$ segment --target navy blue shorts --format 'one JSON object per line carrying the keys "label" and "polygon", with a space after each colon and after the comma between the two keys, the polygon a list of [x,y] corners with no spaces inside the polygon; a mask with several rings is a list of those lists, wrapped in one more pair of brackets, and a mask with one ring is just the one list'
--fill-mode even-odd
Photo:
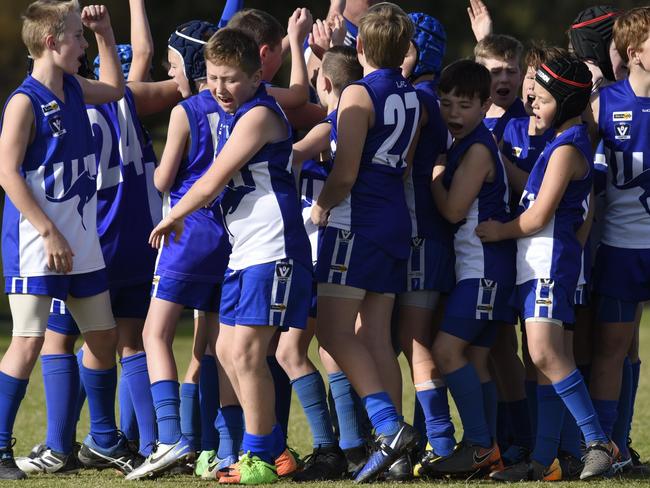
{"label": "navy blue shorts", "polygon": [[426,239],[417,237],[411,239],[411,249],[407,267],[407,286],[406,291],[434,290],[443,293],[448,293],[454,288],[455,280],[455,256],[452,249],[445,246],[435,239]]}

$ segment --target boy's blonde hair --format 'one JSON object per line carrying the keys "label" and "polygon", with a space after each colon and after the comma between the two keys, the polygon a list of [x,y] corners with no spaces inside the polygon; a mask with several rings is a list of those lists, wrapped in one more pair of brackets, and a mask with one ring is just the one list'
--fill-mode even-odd
{"label": "boy's blonde hair", "polygon": [[638,51],[643,43],[647,40],[650,30],[650,7],[639,7],[630,10],[622,14],[617,18],[613,28],[613,37],[616,48],[624,62],[629,63],[627,51],[629,46]]}
{"label": "boy's blonde hair", "polygon": [[552,60],[563,57],[568,57],[570,53],[567,49],[554,46],[548,46],[542,41],[532,41],[530,46],[524,58],[524,63],[526,67],[532,67],[536,70],[543,64],[545,64]]}
{"label": "boy's blonde hair", "polygon": [[60,39],[65,31],[65,22],[68,15],[74,12],[78,13],[80,9],[78,0],[69,0],[65,1],[57,0],[37,0],[29,5],[21,17],[23,21],[21,36],[24,43],[33,59],[41,56],[45,48],[44,40],[48,35],[52,35]]}
{"label": "boy's blonde hair", "polygon": [[239,68],[250,76],[261,69],[261,62],[258,46],[253,37],[243,30],[227,27],[219,30],[212,36],[206,45],[204,51],[205,59],[216,65],[224,65]]}
{"label": "boy's blonde hair", "polygon": [[487,36],[477,43],[474,50],[474,55],[475,59],[483,58],[484,59],[497,59],[505,61],[515,60],[520,65],[523,50],[523,46],[521,42],[511,36],[499,34],[492,34]]}
{"label": "boy's blonde hair", "polygon": [[333,89],[336,94],[340,94],[343,89],[349,84],[362,78],[363,76],[363,69],[358,60],[357,54],[355,49],[349,46],[335,46],[326,51],[323,56],[321,68],[324,76],[326,76],[331,80]]}
{"label": "boy's blonde hair", "polygon": [[414,29],[413,23],[405,12],[397,5],[387,2],[382,2],[371,7],[359,22],[359,36],[363,43],[363,49],[365,57],[369,64],[377,68],[399,68],[403,62],[410,45],[410,41],[413,35]]}

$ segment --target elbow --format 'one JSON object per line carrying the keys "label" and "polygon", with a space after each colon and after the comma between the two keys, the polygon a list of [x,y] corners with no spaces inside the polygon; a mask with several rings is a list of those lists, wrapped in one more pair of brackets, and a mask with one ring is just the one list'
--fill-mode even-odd
{"label": "elbow", "polygon": [[454,225],[458,224],[466,218],[466,215],[460,212],[452,210],[453,209],[448,209],[445,211],[441,212],[444,218],[449,222]]}
{"label": "elbow", "polygon": [[158,169],[154,173],[154,185],[157,190],[162,193],[166,193],[170,190],[172,182],[168,179],[158,173]]}

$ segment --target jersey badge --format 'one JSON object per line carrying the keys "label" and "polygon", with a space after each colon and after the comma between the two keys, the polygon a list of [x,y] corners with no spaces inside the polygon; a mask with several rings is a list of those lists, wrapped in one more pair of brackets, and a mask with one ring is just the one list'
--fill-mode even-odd
{"label": "jersey badge", "polygon": [[48,124],[51,130],[54,137],[59,137],[63,135],[67,132],[63,125],[62,119],[59,114],[48,119]]}
{"label": "jersey badge", "polygon": [[45,105],[41,105],[41,108],[44,115],[47,116],[60,111],[60,108],[57,102],[58,101],[53,100]]}
{"label": "jersey badge", "polygon": [[615,122],[627,122],[632,121],[633,117],[633,112],[631,111],[614,111],[612,116],[612,120]]}
{"label": "jersey badge", "polygon": [[631,137],[631,124],[623,122],[619,122],[614,124],[615,134],[615,140],[629,140]]}

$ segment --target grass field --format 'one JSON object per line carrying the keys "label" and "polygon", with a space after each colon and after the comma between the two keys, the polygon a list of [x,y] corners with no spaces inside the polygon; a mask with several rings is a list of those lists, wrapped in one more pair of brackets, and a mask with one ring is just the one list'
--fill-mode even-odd
{"label": "grass field", "polygon": [[[44,439],[46,419],[43,390],[40,371],[40,365],[36,367],[16,422],[14,434],[17,439],[15,449],[16,455],[26,455],[33,445]],[[633,432],[634,446],[646,461],[650,455],[650,363],[643,363],[641,378],[635,412]],[[91,471],[68,477],[59,477],[52,475],[33,476],[27,481],[20,484],[38,487],[103,487],[129,483],[111,471]],[[297,400],[294,395],[292,406],[289,433],[289,443],[303,455],[311,452],[310,436],[305,417]],[[179,329],[175,345],[175,352],[181,376],[188,361],[191,344],[191,329],[187,320]],[[189,477],[160,477],[153,482],[166,486],[178,488],[186,487],[213,486],[215,482],[200,481]],[[610,479],[591,482],[595,486],[628,486],[638,488],[650,486],[650,480]],[[404,377],[404,410],[407,420],[411,414],[413,403],[413,390],[409,383],[404,361],[402,361]],[[650,309],[645,315],[641,331],[641,356],[650,349]],[[0,350],[4,353],[10,334],[9,325],[6,321],[0,324]],[[84,408],[78,430],[78,438],[82,439],[88,428],[87,408]],[[328,482],[311,485],[320,488],[334,488],[340,486],[351,486],[352,482]],[[448,482],[427,482],[427,485],[435,484],[460,486],[465,485],[465,481]],[[558,487],[569,486],[577,486],[579,482],[563,482],[553,485]],[[452,405],[452,410],[457,428],[457,436],[461,435],[456,413]],[[472,481],[471,484],[487,484],[492,482],[486,481]],[[525,483],[518,486],[539,486],[539,483]],[[422,481],[412,484],[422,485]],[[147,480],[145,484],[154,483]]]}

